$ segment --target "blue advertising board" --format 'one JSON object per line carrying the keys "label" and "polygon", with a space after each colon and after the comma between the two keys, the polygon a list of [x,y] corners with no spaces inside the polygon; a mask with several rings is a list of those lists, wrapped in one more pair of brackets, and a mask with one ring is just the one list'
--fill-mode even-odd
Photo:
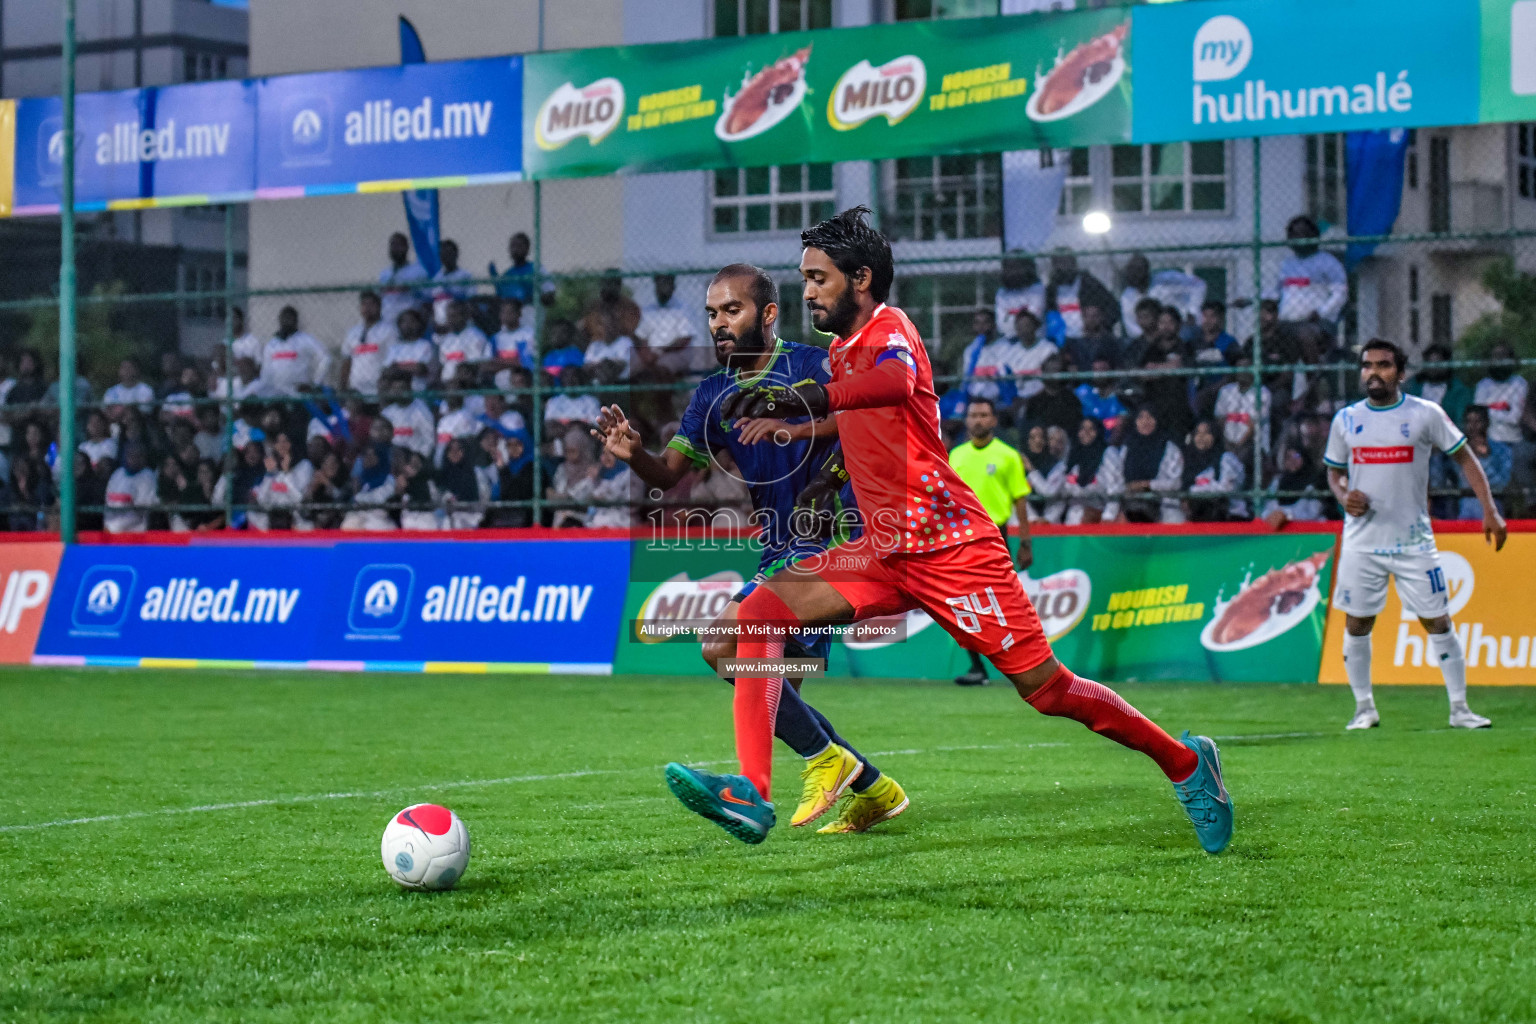
{"label": "blue advertising board", "polygon": [[69,545],[60,563],[54,593],[36,649],[41,654],[172,657],[194,659],[306,659],[327,601],[326,548],[287,547],[277,559],[269,547],[227,545],[215,548],[184,545],[101,546]]}
{"label": "blue advertising board", "polygon": [[258,81],[259,140],[258,191],[382,181],[449,177],[516,176],[522,167],[522,57],[516,56],[276,77]]}
{"label": "blue advertising board", "polygon": [[329,572],[334,584],[333,610],[316,638],[314,657],[321,660],[522,663],[611,662],[628,579],[629,541],[588,541],[340,543],[331,550]]}
{"label": "blue advertising board", "polygon": [[1479,9],[1475,3],[1439,4],[1414,16],[1380,0],[1289,0],[1283,4],[1252,0],[1231,0],[1136,8],[1133,27],[1137,42],[1132,136],[1138,143],[1475,123],[1478,116]]}
{"label": "blue advertising board", "polygon": [[[76,203],[84,208],[104,208],[109,201],[174,197],[197,197],[214,202],[220,194],[246,195],[254,188],[256,159],[256,91],[254,81],[230,81],[83,94],[76,101]],[[62,105],[58,97],[18,101],[15,154],[15,205],[24,211],[30,207],[58,207],[62,180]]]}
{"label": "blue advertising board", "polygon": [[609,671],[628,577],[629,542],[622,540],[571,541],[236,543],[173,545],[73,545],[66,549],[36,648],[37,662],[130,665],[164,662],[366,670],[464,670]]}

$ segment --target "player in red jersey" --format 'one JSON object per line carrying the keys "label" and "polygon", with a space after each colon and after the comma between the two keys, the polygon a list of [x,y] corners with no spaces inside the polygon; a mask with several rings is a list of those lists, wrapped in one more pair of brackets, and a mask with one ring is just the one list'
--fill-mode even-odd
{"label": "player in red jersey", "polygon": [[[1014,569],[1006,544],[977,498],[948,465],[929,360],[918,332],[903,312],[885,304],[895,272],[889,243],[864,220],[869,211],[859,206],[802,232],[804,297],[817,330],[832,334],[830,384],[811,382],[743,389],[724,412],[727,419],[836,414],[843,465],[834,458],[801,497],[807,507],[821,506],[847,473],[866,524],[862,539],[797,562],[756,589],[738,608],[738,659],[779,659],[791,628],[858,621],[923,608],[964,646],[986,655],[1036,711],[1078,720],[1094,731],[1151,757],[1172,782],[1207,852],[1220,853],[1230,840],[1233,817],[1214,741],[1186,733],[1177,741],[1106,686],[1074,675],[1056,660]],[[686,804],[748,842],[760,842],[775,821],[769,795],[775,700],[781,680],[738,672],[733,707],[741,776],[708,776],[709,786],[674,790]],[[725,794],[722,802],[704,799],[705,791]]]}

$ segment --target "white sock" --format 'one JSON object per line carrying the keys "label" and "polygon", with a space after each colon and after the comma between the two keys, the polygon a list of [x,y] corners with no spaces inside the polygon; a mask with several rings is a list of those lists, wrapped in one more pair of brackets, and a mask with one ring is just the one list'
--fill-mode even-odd
{"label": "white sock", "polygon": [[1346,632],[1343,645],[1343,651],[1348,681],[1357,703],[1357,707],[1373,706],[1371,675],[1372,642],[1370,634],[1358,636]]}
{"label": "white sock", "polygon": [[1467,689],[1465,656],[1459,637],[1453,629],[1440,634],[1429,633],[1430,649],[1438,663],[1444,679],[1450,703],[1453,707],[1466,704],[1466,693]]}

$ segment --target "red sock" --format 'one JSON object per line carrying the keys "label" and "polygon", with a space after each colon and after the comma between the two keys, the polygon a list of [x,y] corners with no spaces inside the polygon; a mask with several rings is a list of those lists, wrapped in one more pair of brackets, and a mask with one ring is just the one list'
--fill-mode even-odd
{"label": "red sock", "polygon": [[1193,773],[1199,762],[1195,752],[1175,739],[1140,713],[1113,690],[1101,684],[1078,676],[1063,666],[1046,683],[1024,699],[1042,714],[1070,718],[1082,723],[1092,730],[1130,748],[1146,754],[1154,760],[1171,781],[1183,781]]}
{"label": "red sock", "polygon": [[[752,782],[764,800],[770,800],[774,724],[782,691],[782,678],[738,676],[735,680],[733,707],[737,753],[742,773]],[[778,596],[764,586],[758,586],[742,603],[737,616],[738,636],[735,655],[740,658],[782,658],[789,625],[799,621]]]}

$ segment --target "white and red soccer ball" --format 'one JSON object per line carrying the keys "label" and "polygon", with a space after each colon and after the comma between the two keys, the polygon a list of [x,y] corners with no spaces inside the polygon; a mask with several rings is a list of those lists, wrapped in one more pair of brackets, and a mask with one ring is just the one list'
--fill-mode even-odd
{"label": "white and red soccer ball", "polygon": [[453,888],[463,875],[470,856],[470,838],[462,820],[448,808],[433,804],[417,804],[406,808],[393,817],[383,833],[381,851],[384,867],[392,879],[403,888],[417,890],[447,890]]}

